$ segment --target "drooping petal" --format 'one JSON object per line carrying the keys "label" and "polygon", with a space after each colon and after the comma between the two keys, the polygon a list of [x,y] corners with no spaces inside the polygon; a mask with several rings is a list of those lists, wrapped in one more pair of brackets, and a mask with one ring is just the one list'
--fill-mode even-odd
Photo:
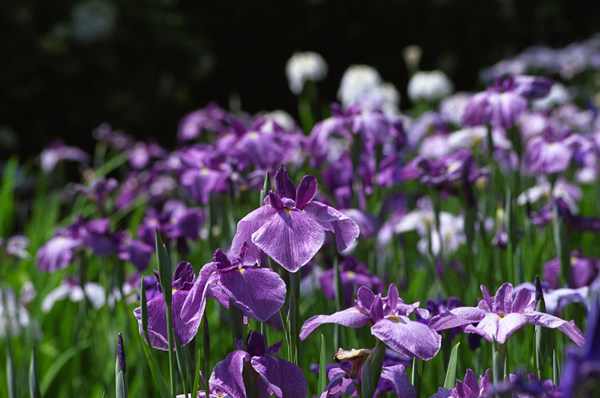
{"label": "drooping petal", "polygon": [[300,333],[300,339],[303,340],[315,329],[322,324],[333,323],[348,327],[357,328],[361,327],[369,323],[370,317],[361,312],[355,308],[353,307],[337,312],[331,315],[319,315],[312,317],[305,322],[302,327]]}
{"label": "drooping petal", "polygon": [[285,283],[278,274],[269,268],[258,268],[246,267],[241,269],[236,269],[226,272],[220,274],[217,284],[221,289],[235,305],[243,311],[246,316],[262,322],[266,321],[281,308],[285,300],[286,292],[286,287]]}
{"label": "drooping petal", "polygon": [[336,243],[338,251],[341,252],[347,248],[356,240],[360,233],[360,230],[357,224],[350,218],[335,209],[320,202],[312,201],[304,206],[302,210],[310,215],[327,230],[333,232],[336,237]]}
{"label": "drooping petal", "polygon": [[415,398],[417,394],[416,388],[410,383],[406,369],[403,365],[395,365],[393,366],[386,366],[382,368],[381,378],[387,380],[398,397],[405,398]]}
{"label": "drooping petal", "polygon": [[257,371],[261,379],[267,384],[269,393],[273,394],[279,398],[306,398],[308,394],[308,385],[304,374],[298,366],[281,358],[268,355],[257,357],[253,357],[251,360],[252,367]]}
{"label": "drooping petal", "polygon": [[408,317],[401,316],[390,318],[383,318],[371,327],[371,333],[392,349],[404,355],[415,357],[425,360],[429,360],[435,356],[441,347],[441,335],[427,325],[415,321],[411,321]]}
{"label": "drooping petal", "polygon": [[539,325],[550,328],[557,328],[569,337],[574,343],[580,347],[584,345],[585,339],[582,332],[575,324],[574,320],[568,321],[568,322],[559,318],[548,314],[535,311],[530,311],[529,320],[533,325]]}
{"label": "drooping petal", "polygon": [[209,381],[211,388],[215,387],[224,392],[232,398],[246,398],[246,392],[242,374],[245,362],[250,361],[251,357],[248,353],[242,350],[237,350],[227,355],[228,356],[224,360],[216,364]]}
{"label": "drooping petal", "polygon": [[244,259],[244,264],[260,264],[260,250],[252,241],[252,234],[258,230],[277,214],[277,211],[269,205],[265,205],[251,212],[239,221],[237,225],[237,231],[232,242],[231,252],[235,254],[239,254],[245,242],[248,244],[248,251]]}
{"label": "drooping petal", "polygon": [[263,251],[290,272],[296,272],[311,259],[323,245],[325,237],[323,227],[311,217],[303,212],[295,210],[288,211],[281,210],[259,229],[252,234],[252,243]]}
{"label": "drooping petal", "polygon": [[303,178],[297,189],[296,204],[296,208],[301,209],[314,198],[317,190],[317,185],[318,185],[316,177],[311,175],[307,175],[303,177]]}

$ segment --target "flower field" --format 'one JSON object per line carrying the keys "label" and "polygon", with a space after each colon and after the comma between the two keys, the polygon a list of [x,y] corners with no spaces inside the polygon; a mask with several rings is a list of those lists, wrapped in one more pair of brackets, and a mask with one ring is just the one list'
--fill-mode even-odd
{"label": "flower field", "polygon": [[211,104],[182,116],[179,126],[173,128],[173,148],[163,148],[154,139],[137,140],[105,122],[92,132],[96,145],[93,154],[57,139],[34,159],[11,158],[0,168],[0,354],[0,395],[10,397],[149,397],[204,396],[238,398],[369,397],[595,397],[600,386],[600,114],[600,35],[562,48],[533,47],[480,73],[485,88],[479,92],[455,92],[453,82],[441,71],[419,71],[420,48],[411,46],[402,53],[411,76],[407,91],[412,108],[400,111],[400,92],[370,65],[350,65],[340,82],[337,102],[329,104],[319,98],[319,82],[328,77],[327,60],[313,52],[293,54],[285,69],[291,91],[298,99],[298,121],[280,109],[252,114]]}

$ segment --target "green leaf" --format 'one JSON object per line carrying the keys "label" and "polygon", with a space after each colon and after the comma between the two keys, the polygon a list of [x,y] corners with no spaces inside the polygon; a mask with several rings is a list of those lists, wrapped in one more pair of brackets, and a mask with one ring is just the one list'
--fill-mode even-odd
{"label": "green leaf", "polygon": [[38,371],[37,359],[37,355],[35,345],[32,349],[32,355],[29,374],[29,382],[30,398],[41,398],[40,387],[40,383]]}
{"label": "green leaf", "polygon": [[84,340],[74,347],[72,347],[64,352],[56,358],[44,376],[41,383],[41,395],[45,396],[47,391],[62,368],[68,362],[79,353],[92,345],[91,340]]}
{"label": "green leaf", "polygon": [[326,345],[324,336],[321,333],[321,347],[319,367],[318,391],[321,394],[325,389],[327,384],[326,369]]}
{"label": "green leaf", "polygon": [[16,211],[15,210],[15,202],[14,193],[17,168],[18,168],[18,161],[16,157],[12,157],[5,166],[0,187],[0,236],[5,237],[12,236]]}
{"label": "green leaf", "polygon": [[200,379],[200,365],[201,351],[202,350],[198,349],[196,361],[196,364],[194,376],[194,380],[192,388],[192,397],[196,397],[198,396],[198,392]]}
{"label": "green leaf", "polygon": [[186,395],[189,394],[190,389],[189,388],[189,383],[187,365],[185,354],[176,336],[174,334],[174,338],[176,357],[180,376],[183,381],[184,387],[184,391]]}
{"label": "green leaf", "polygon": [[456,375],[458,356],[458,348],[461,342],[458,342],[453,348],[450,357],[444,383],[444,388],[450,389],[455,387],[456,379]]}
{"label": "green leaf", "polygon": [[18,398],[17,389],[16,376],[15,372],[10,343],[10,338],[7,338],[6,355],[6,367],[8,390],[9,398]]}
{"label": "green leaf", "polygon": [[142,340],[142,344],[146,357],[148,363],[154,380],[159,390],[160,396],[163,398],[167,398],[172,396],[162,374],[154,357],[150,349],[143,341],[142,337],[140,336]]}

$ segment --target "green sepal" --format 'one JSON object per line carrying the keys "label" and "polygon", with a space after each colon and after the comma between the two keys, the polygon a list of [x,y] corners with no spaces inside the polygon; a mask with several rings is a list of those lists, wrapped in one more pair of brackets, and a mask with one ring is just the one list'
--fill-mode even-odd
{"label": "green sepal", "polygon": [[264,205],[264,200],[265,198],[271,190],[270,172],[267,169],[265,176],[263,187],[260,193],[260,200],[259,207]]}

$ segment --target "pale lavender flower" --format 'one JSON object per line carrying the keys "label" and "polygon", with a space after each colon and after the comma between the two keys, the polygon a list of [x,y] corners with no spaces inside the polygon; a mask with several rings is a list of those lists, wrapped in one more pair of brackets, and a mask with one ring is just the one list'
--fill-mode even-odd
{"label": "pale lavender flower", "polygon": [[221,133],[226,131],[229,125],[229,113],[213,102],[208,104],[205,108],[190,113],[184,116],[180,122],[177,135],[178,141],[183,142],[191,141],[201,136],[203,132],[209,131],[217,133]]}
{"label": "pale lavender flower", "polygon": [[2,238],[0,238],[0,247],[7,255],[11,255],[21,259],[27,259],[31,256],[26,250],[30,243],[29,239],[22,235],[14,235],[6,241]]}
{"label": "pale lavender flower", "polygon": [[[495,341],[500,344],[504,343],[510,335],[527,323],[552,328],[556,328],[564,333],[579,346],[583,345],[585,341],[582,333],[572,320],[568,322],[554,316],[541,312],[535,311],[535,302],[531,300],[532,293],[526,289],[520,290],[513,300],[512,294],[513,286],[509,283],[505,283],[498,290],[495,296],[491,297],[486,287],[481,284],[484,300],[480,299],[477,307],[462,307],[451,310],[444,314],[436,316],[430,321],[430,326],[437,331],[464,325],[468,325],[464,330],[468,333],[477,333],[490,342]],[[472,326],[475,322],[478,326]]]}
{"label": "pale lavender flower", "polygon": [[311,332],[319,326],[326,323],[335,323],[344,326],[356,328],[371,324],[371,334],[393,349],[401,354],[426,360],[433,358],[439,350],[441,345],[441,336],[428,326],[416,321],[412,321],[408,316],[411,312],[418,312],[421,318],[428,318],[428,310],[419,308],[419,303],[407,304],[399,298],[395,284],[390,284],[387,297],[382,298],[380,294],[376,295],[369,289],[363,286],[358,289],[355,306],[335,313],[331,315],[320,315],[312,317],[305,322],[300,332],[300,339],[304,340]]}
{"label": "pale lavender flower", "polygon": [[238,224],[237,232],[232,243],[232,253],[239,253],[246,242],[249,246],[249,250],[244,261],[249,264],[260,263],[260,250],[264,252],[290,272],[296,272],[312,258],[325,242],[325,231],[335,232],[338,251],[342,251],[349,247],[359,235],[359,227],[353,220],[329,206],[313,200],[317,190],[317,179],[313,176],[305,176],[297,189],[282,165],[276,175],[276,193],[271,191],[265,199],[265,205],[245,216]]}
{"label": "pale lavender flower", "polygon": [[88,164],[90,161],[90,156],[78,147],[68,146],[61,140],[57,139],[51,143],[48,147],[41,152],[40,157],[40,162],[42,170],[47,174],[53,170],[59,161],[64,160],[74,161],[83,164]]}

